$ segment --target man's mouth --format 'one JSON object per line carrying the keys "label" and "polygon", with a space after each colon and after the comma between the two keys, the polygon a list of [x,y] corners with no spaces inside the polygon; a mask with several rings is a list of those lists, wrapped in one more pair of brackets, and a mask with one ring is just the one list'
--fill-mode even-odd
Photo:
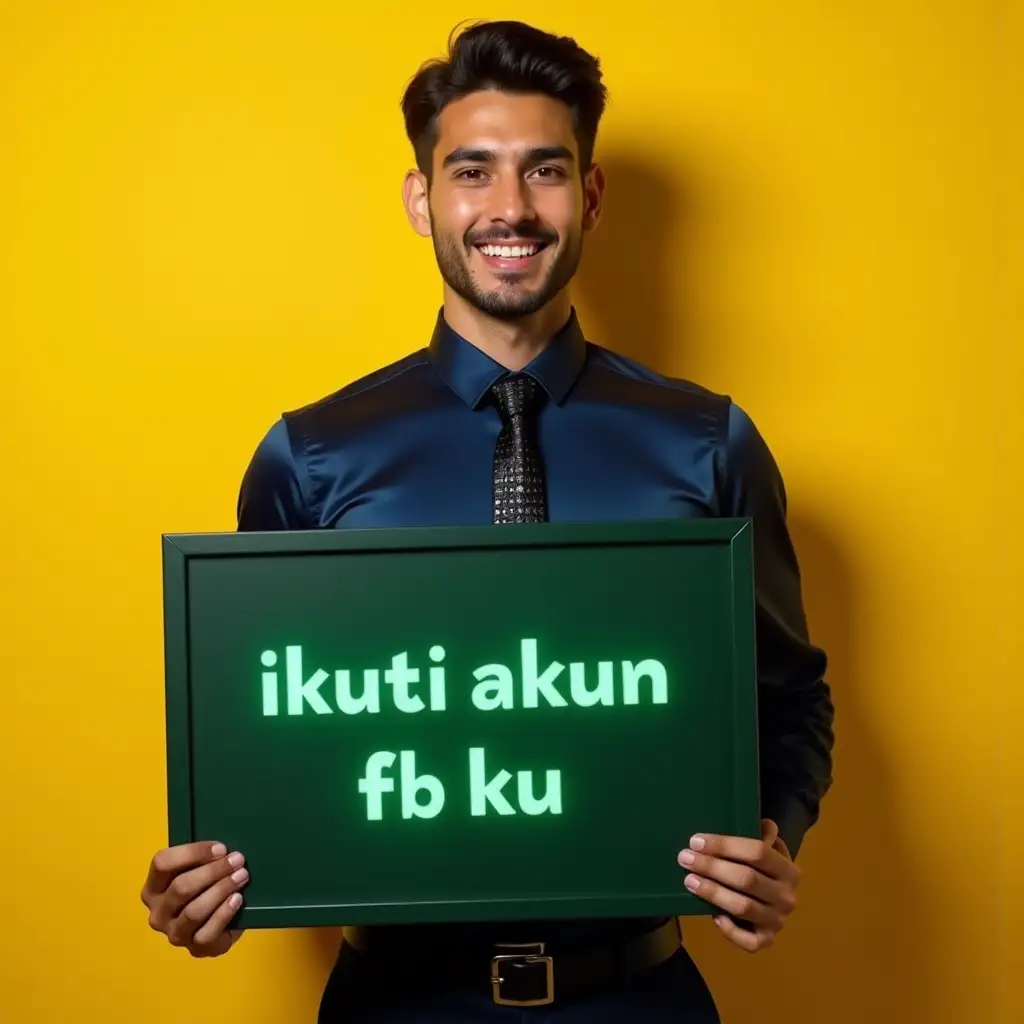
{"label": "man's mouth", "polygon": [[482,255],[485,262],[490,268],[500,270],[525,270],[534,265],[537,255],[547,247],[548,243],[544,242],[519,242],[508,244],[484,244],[474,246]]}

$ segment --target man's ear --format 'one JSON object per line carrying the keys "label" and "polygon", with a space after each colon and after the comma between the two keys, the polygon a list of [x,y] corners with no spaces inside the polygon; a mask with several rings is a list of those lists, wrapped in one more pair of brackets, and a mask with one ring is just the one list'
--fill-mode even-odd
{"label": "man's ear", "polygon": [[596,228],[601,218],[606,184],[605,176],[602,168],[598,163],[593,163],[586,173],[584,179],[584,204],[582,226],[584,231],[591,231]]}
{"label": "man's ear", "polygon": [[407,216],[414,230],[423,237],[430,237],[432,233],[429,205],[429,187],[425,175],[418,170],[414,169],[406,173],[403,183],[403,200]]}

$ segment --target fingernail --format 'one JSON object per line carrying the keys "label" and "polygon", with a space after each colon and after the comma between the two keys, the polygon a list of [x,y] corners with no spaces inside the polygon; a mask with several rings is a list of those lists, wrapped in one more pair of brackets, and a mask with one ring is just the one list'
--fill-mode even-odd
{"label": "fingernail", "polygon": [[210,850],[213,857],[222,857],[227,853],[227,849],[225,845],[221,843],[215,843]]}
{"label": "fingernail", "polygon": [[705,845],[705,841],[703,837],[699,835],[694,835],[691,839],[689,844],[691,848],[698,851],[704,849]]}
{"label": "fingernail", "polygon": [[231,876],[234,883],[240,884],[248,878],[248,871],[244,868],[237,871]]}
{"label": "fingernail", "polygon": [[235,893],[229,899],[228,904],[231,909],[237,909],[242,903],[242,898],[241,894]]}
{"label": "fingernail", "polygon": [[684,850],[680,852],[678,859],[680,863],[686,865],[691,865],[695,863],[695,854],[689,850]]}
{"label": "fingernail", "polygon": [[700,879],[694,875],[688,875],[684,882],[685,886],[692,891],[696,891],[700,885]]}
{"label": "fingernail", "polygon": [[234,852],[228,858],[228,862],[230,866],[236,868],[241,866],[244,862],[244,855],[238,852]]}

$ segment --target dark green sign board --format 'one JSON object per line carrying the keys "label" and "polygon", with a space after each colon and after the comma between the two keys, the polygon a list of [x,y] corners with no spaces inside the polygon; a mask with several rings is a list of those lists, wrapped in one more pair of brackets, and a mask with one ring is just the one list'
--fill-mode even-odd
{"label": "dark green sign board", "polygon": [[251,875],[237,927],[498,920],[708,913],[712,907],[684,889],[676,855],[695,831],[759,836],[753,576],[750,524],[744,519],[172,535],[163,537],[170,844],[216,839],[245,854]]}

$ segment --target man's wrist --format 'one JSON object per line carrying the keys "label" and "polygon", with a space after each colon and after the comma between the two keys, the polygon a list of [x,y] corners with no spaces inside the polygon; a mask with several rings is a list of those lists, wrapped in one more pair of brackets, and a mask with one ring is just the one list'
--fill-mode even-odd
{"label": "man's wrist", "polygon": [[765,802],[762,812],[762,817],[771,820],[777,825],[779,838],[784,842],[792,859],[795,860],[807,832],[813,824],[813,816],[804,803],[797,797],[787,797]]}

